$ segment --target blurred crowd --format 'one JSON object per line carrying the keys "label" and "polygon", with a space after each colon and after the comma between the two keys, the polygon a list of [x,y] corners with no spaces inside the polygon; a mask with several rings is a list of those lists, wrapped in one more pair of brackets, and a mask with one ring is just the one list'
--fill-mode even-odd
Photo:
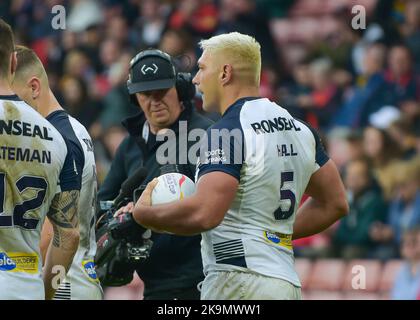
{"label": "blurred crowd", "polygon": [[[180,71],[196,72],[196,62],[200,54],[197,41],[219,33],[237,31],[255,36],[262,46],[263,65],[261,79],[261,95],[276,101],[293,115],[307,122],[319,130],[330,157],[334,160],[343,176],[351,209],[349,215],[322,234],[294,242],[296,256],[311,257],[368,258],[384,260],[403,257],[407,251],[404,241],[412,230],[420,226],[420,10],[420,1],[412,0],[281,0],[23,0],[1,0],[0,15],[14,27],[17,43],[28,45],[36,51],[47,69],[51,87],[67,110],[87,127],[95,142],[99,183],[104,178],[117,147],[126,134],[119,122],[139,110],[130,104],[126,88],[129,60],[140,50],[153,47],[166,51],[174,57]],[[50,9],[55,5],[62,5],[66,10],[66,25],[64,30],[52,28],[51,21],[54,16]],[[360,3],[366,10],[366,28],[354,28],[352,7]],[[197,107],[200,112],[200,100],[197,96]]]}

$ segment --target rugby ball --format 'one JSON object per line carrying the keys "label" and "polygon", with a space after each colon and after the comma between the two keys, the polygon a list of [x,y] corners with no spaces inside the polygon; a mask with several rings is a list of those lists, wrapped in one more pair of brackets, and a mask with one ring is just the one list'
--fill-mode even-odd
{"label": "rugby ball", "polygon": [[152,192],[151,199],[152,206],[153,205],[161,204],[183,199],[187,197],[192,195],[195,191],[195,184],[190,178],[185,175],[178,173],[168,173],[158,177],[158,182]]}

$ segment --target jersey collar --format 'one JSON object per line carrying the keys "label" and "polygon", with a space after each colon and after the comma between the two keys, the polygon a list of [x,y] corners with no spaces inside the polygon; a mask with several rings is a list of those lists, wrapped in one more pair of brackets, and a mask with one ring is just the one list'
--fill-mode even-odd
{"label": "jersey collar", "polygon": [[261,99],[261,97],[250,96],[248,97],[244,97],[240,98],[237,100],[232,104],[228,107],[222,116],[223,117],[233,110],[235,106],[242,106],[245,102],[254,100]]}
{"label": "jersey collar", "polygon": [[23,101],[15,94],[11,95],[0,95],[0,100],[4,100],[19,101]]}

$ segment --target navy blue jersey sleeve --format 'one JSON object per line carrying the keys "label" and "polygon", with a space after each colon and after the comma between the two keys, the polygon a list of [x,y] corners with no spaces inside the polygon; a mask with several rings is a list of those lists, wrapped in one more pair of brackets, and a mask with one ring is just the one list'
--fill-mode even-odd
{"label": "navy blue jersey sleeve", "polygon": [[320,137],[318,133],[314,128],[304,121],[303,121],[299,119],[294,119],[300,122],[304,125],[309,128],[314,137],[316,145],[315,148],[316,148],[315,153],[315,161],[321,168],[329,159],[329,158],[326,152]]}
{"label": "navy blue jersey sleeve", "polygon": [[317,131],[313,128],[309,126],[309,128],[314,136],[316,144],[316,149],[315,160],[317,164],[321,167],[329,160],[329,158],[326,152],[320,137]]}
{"label": "navy blue jersey sleeve", "polygon": [[64,137],[63,137],[66,143],[67,149],[67,154],[65,160],[64,165],[59,177],[59,184],[62,191],[79,190],[81,189],[82,171],[83,167],[80,167],[80,156],[78,148]]}
{"label": "navy blue jersey sleeve", "polygon": [[72,127],[68,114],[64,110],[60,110],[54,112],[47,116],[47,120],[58,130],[65,140],[67,148],[67,154],[62,171],[60,175],[59,182],[62,191],[77,190],[81,189],[84,164],[85,161],[83,148]]}
{"label": "navy blue jersey sleeve", "polygon": [[240,179],[240,173],[244,160],[244,136],[238,117],[231,116],[222,120],[207,130],[207,136],[203,138],[200,150],[200,156],[197,168],[197,174],[196,181],[205,174],[210,172],[219,171],[227,173],[234,177],[239,181]]}

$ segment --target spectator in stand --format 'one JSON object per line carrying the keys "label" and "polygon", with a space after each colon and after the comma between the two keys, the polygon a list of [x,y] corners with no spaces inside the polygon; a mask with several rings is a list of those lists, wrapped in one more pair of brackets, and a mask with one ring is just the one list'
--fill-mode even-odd
{"label": "spectator in stand", "polygon": [[403,117],[391,123],[387,130],[394,141],[398,141],[401,148],[402,154],[401,158],[404,160],[409,160],[417,155],[416,144],[416,138],[414,128],[411,122],[407,117]]}
{"label": "spectator in stand", "polygon": [[[405,43],[412,53],[413,57],[420,57],[420,2],[416,1],[409,1],[406,6],[404,23],[400,27],[400,32],[404,38]],[[415,72],[420,73],[420,60],[418,59],[414,61],[415,67]]]}
{"label": "spectator in stand", "polygon": [[297,97],[307,95],[311,92],[310,84],[311,82],[311,78],[309,64],[307,60],[303,59],[294,66],[292,70],[292,80],[290,84],[286,86],[279,88],[278,93],[279,100],[281,105],[289,111],[293,117],[301,119],[305,119],[305,110],[299,107],[298,104]]}
{"label": "spectator in stand", "polygon": [[[349,161],[355,160],[360,158],[365,157],[364,153],[362,137],[360,133],[356,131],[357,132],[351,132],[346,138],[347,146],[347,150]],[[369,165],[369,173],[370,175],[372,169]]]}
{"label": "spectator in stand", "polygon": [[252,0],[220,0],[220,22],[216,30],[216,34],[227,33],[235,31],[252,36],[260,43],[261,47],[262,60],[263,68],[267,64],[275,68],[277,73],[282,74],[284,67],[280,64],[278,59],[279,55],[278,49],[277,49],[269,26],[268,19],[269,13],[262,7],[257,5],[256,1]]}
{"label": "spectator in stand", "polygon": [[369,115],[366,110],[375,110],[384,105],[391,104],[391,98],[387,92],[385,91],[386,85],[383,74],[386,52],[386,48],[381,44],[373,44],[368,47],[364,56],[364,71],[363,76],[355,88],[353,93],[350,97],[342,106],[338,112],[332,124],[340,126],[346,126],[355,128],[364,127],[368,124]]}
{"label": "spectator in stand", "polygon": [[330,120],[334,115],[341,100],[341,92],[332,79],[331,74],[332,70],[330,60],[323,58],[325,59],[317,59],[310,64],[311,86],[311,90],[310,94],[298,96],[297,101],[298,107],[305,110],[305,120],[313,127],[326,130],[330,124]]}
{"label": "spectator in stand", "polygon": [[117,42],[119,46],[120,47],[124,47],[128,45],[129,32],[127,22],[126,20],[123,16],[119,15],[118,16],[114,16],[107,22],[106,37],[108,39],[112,39],[112,40]]}
{"label": "spectator in stand", "polygon": [[112,69],[116,67],[118,68],[119,59],[122,54],[122,49],[119,43],[114,39],[110,38],[106,38],[101,44],[100,51],[100,59],[103,67],[102,72],[96,75],[94,82],[95,95],[99,98],[103,98],[111,89],[112,85],[110,81],[110,74]]}
{"label": "spectator in stand", "polygon": [[218,22],[218,9],[214,3],[214,1],[208,0],[179,0],[176,9],[173,11],[168,20],[168,27],[174,29],[180,29],[180,28],[188,30],[194,37],[201,38],[206,38],[215,32]]}
{"label": "spectator in stand", "polygon": [[182,29],[167,29],[163,34],[159,45],[159,49],[169,54],[175,58],[176,66],[180,72],[189,72],[196,67],[197,58],[194,51],[193,40],[188,32]]}
{"label": "spectator in stand", "polygon": [[333,237],[333,243],[335,247],[335,254],[342,258],[347,259],[366,258],[368,252],[371,248],[373,244],[370,237],[369,230],[373,222],[378,221],[384,221],[386,216],[387,208],[379,188],[376,184],[371,174],[371,169],[367,159],[356,159],[347,164],[345,176],[345,184],[347,191],[350,210],[348,215],[339,221],[339,225]]}
{"label": "spectator in stand", "polygon": [[363,143],[364,151],[368,159],[371,161],[374,175],[380,185],[386,199],[389,199],[391,195],[393,186],[392,174],[394,169],[393,166],[401,154],[399,146],[385,130],[373,127],[366,127],[363,134]]}
{"label": "spectator in stand", "polygon": [[391,290],[391,299],[396,300],[415,300],[420,289],[420,227],[405,231],[403,237],[401,247],[401,255],[404,261],[394,281],[394,284]]}
{"label": "spectator in stand", "polygon": [[90,99],[87,86],[84,80],[77,77],[71,76],[65,76],[60,82],[60,87],[63,97],[63,105],[65,105],[67,110],[69,114],[79,120],[84,127],[88,130],[97,118],[99,113],[99,107],[96,102]]}
{"label": "spectator in stand", "polygon": [[419,188],[420,176],[420,159],[416,158],[408,162],[404,162],[395,167],[397,172],[394,177],[395,181],[395,196],[390,202],[388,215],[386,220],[386,224],[379,222],[375,223],[372,227],[370,233],[373,240],[379,244],[378,248],[373,253],[373,257],[384,259],[396,257],[396,249],[401,245],[402,235],[405,231],[414,227],[420,225],[420,192]]}
{"label": "spectator in stand", "polygon": [[132,54],[129,51],[125,52],[119,57],[117,62],[113,64],[109,71],[108,77],[111,85],[111,89],[102,100],[102,108],[100,112],[99,119],[94,123],[90,129],[91,137],[98,138],[105,134],[104,130],[116,126],[121,126],[121,121],[128,117],[136,114],[139,109],[130,102],[126,85],[129,65],[132,58]]}
{"label": "spectator in stand", "polygon": [[159,43],[166,24],[166,10],[161,0],[142,0],[139,4],[139,12],[138,17],[131,31],[131,42],[134,47],[140,49],[145,49],[151,47],[156,47]]}
{"label": "spectator in stand", "polygon": [[389,50],[388,57],[388,68],[385,73],[385,79],[388,86],[393,95],[393,105],[397,105],[399,102],[407,100],[420,100],[420,86],[419,75],[414,73],[414,70],[412,62],[412,55],[407,46],[401,45],[395,45]]}

